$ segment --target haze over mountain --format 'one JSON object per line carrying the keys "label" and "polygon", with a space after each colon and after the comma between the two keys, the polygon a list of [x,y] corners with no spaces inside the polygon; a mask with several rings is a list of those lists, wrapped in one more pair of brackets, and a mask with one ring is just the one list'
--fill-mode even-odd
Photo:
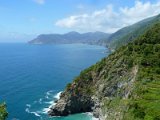
{"label": "haze over mountain", "polygon": [[73,31],[65,34],[44,34],[40,35],[36,38],[28,42],[31,44],[71,44],[76,43],[91,44],[96,44],[94,45],[100,44],[99,40],[108,38],[110,34],[109,34],[102,32],[90,32],[81,34],[77,32]]}

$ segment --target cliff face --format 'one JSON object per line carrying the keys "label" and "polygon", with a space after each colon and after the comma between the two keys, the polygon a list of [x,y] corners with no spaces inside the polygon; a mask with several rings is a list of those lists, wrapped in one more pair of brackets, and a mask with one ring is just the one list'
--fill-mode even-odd
{"label": "cliff face", "polygon": [[55,116],[65,116],[71,114],[85,112],[93,112],[94,116],[103,120],[140,120],[146,119],[147,120],[160,120],[160,93],[159,95],[160,87],[160,32],[160,22],[153,27],[149,29],[146,33],[137,39],[127,45],[120,48],[118,50],[91,67],[81,72],[79,76],[73,81],[73,83],[68,84],[65,90],[62,94],[56,105],[51,108],[48,115]]}
{"label": "cliff face", "polygon": [[[112,55],[108,58],[103,59],[102,61],[91,67],[81,72],[80,76],[76,78],[72,84],[68,84],[65,91],[62,94],[59,101],[57,101],[57,104],[50,110],[49,115],[54,116],[65,116],[71,114],[85,112],[93,112],[94,116],[98,118],[98,117],[101,118],[105,116],[103,114],[106,109],[102,109],[106,103],[106,101],[109,102],[115,98],[119,97],[125,99],[129,96],[131,91],[132,91],[131,87],[133,86],[138,69],[138,66],[130,67],[132,68],[128,69],[127,63],[120,53],[115,55]],[[113,112],[112,108],[109,110],[111,114]],[[117,60],[116,57],[121,57],[121,58]],[[116,69],[120,67],[122,69]]]}
{"label": "cliff face", "polygon": [[[91,110],[92,105],[93,107],[93,102],[92,102],[90,97],[89,96],[79,95],[74,95],[72,93],[69,93],[64,92],[61,96],[61,99],[57,102],[56,107],[55,105],[53,109],[52,107],[52,109],[49,113],[49,115],[54,116],[65,116],[71,114],[85,112],[90,112]],[[69,95],[71,94],[73,95]]]}

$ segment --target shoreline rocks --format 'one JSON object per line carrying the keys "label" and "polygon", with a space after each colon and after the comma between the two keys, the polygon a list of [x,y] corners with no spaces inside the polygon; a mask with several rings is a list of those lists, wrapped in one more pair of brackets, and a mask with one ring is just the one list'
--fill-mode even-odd
{"label": "shoreline rocks", "polygon": [[66,92],[62,94],[60,98],[57,102],[56,105],[51,107],[48,113],[51,116],[66,116],[72,114],[87,112],[91,112],[93,111],[92,109],[94,105],[94,101],[92,101],[92,99],[90,97],[86,96],[74,96],[66,94]]}

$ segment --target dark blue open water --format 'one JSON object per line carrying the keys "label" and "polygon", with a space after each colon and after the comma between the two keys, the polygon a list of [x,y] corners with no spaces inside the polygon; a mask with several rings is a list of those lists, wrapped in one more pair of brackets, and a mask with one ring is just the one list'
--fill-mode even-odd
{"label": "dark blue open water", "polygon": [[57,94],[64,89],[66,84],[72,81],[74,77],[78,75],[80,71],[86,68],[95,63],[105,56],[107,55],[104,52],[106,49],[102,47],[78,44],[64,45],[40,45],[18,44],[2,44],[1,42],[0,47],[0,101],[6,101],[9,114],[8,120],[16,119],[21,120],[46,120],[50,119],[55,120],[88,120],[92,118],[85,114],[80,114],[69,116],[70,117],[49,118],[46,113],[48,107],[53,104],[53,100],[57,99],[58,95]]}

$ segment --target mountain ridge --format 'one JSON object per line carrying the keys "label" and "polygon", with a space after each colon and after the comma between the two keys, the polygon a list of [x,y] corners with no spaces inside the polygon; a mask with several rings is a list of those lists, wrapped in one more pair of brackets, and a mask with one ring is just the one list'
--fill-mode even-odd
{"label": "mountain ridge", "polygon": [[137,38],[142,34],[150,27],[152,27],[152,24],[153,26],[155,22],[160,21],[160,14],[152,17],[150,17],[145,19],[133,24],[134,25],[127,26],[123,28],[122,28],[115,32],[111,34],[106,33],[97,31],[95,32],[79,33],[75,31],[73,31],[63,34],[42,34],[38,36],[34,39],[28,42],[28,43],[33,44],[69,44],[80,43],[94,45],[99,45],[104,46],[112,50],[114,50],[118,48],[123,45],[125,45],[131,41]]}
{"label": "mountain ridge", "polygon": [[102,32],[92,32],[84,33],[80,33],[73,31],[71,31],[71,32],[63,34],[42,34],[40,35],[36,38],[28,42],[28,43],[33,44],[65,44],[80,43],[89,44],[102,45],[100,44],[99,44],[99,40],[104,38],[108,38],[110,34],[109,34]]}
{"label": "mountain ridge", "polygon": [[131,41],[137,38],[147,30],[148,28],[153,26],[155,22],[156,22],[160,21],[160,14],[152,17],[150,17],[145,19],[138,22],[134,24],[123,28],[117,31],[109,36],[107,40],[106,38],[106,44],[107,44],[109,48],[115,49],[121,47],[119,46],[125,45]]}

